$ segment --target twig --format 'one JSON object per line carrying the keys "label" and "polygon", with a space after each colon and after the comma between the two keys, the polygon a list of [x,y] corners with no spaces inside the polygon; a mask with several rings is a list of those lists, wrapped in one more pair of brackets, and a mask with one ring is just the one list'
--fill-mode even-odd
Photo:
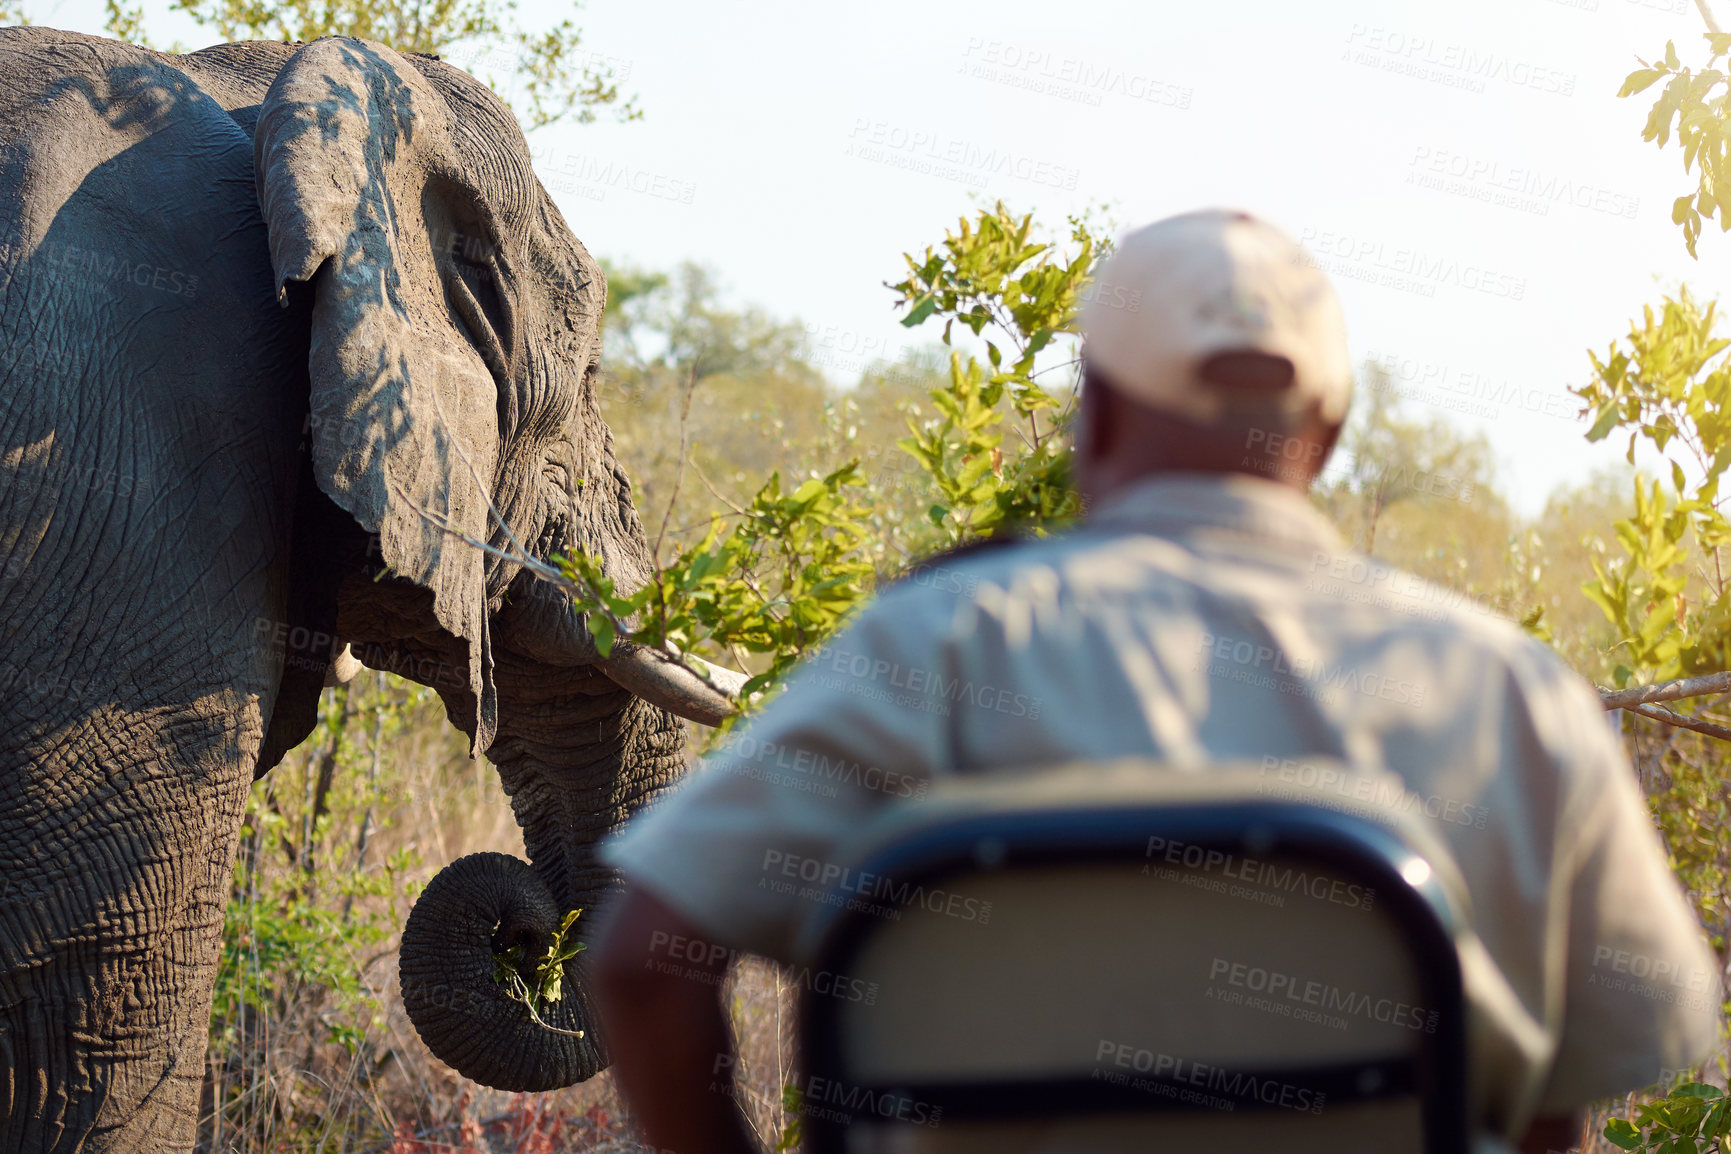
{"label": "twig", "polygon": [[1731,741],[1731,728],[1729,728],[1682,715],[1662,706],[1647,704],[1634,704],[1623,707],[1628,711],[1668,725],[1693,731],[1725,741]]}
{"label": "twig", "polygon": [[[572,593],[579,592],[577,585],[552,566],[525,554],[516,554],[472,537],[463,529],[453,526],[445,515],[416,506],[417,514],[438,529],[488,554],[522,565],[539,578],[550,582]],[[398,486],[398,492],[407,500],[410,496]]]}
{"label": "twig", "polygon": [[1731,672],[1722,672],[1690,678],[1679,679],[1621,690],[1600,690],[1602,706],[1607,710],[1622,708],[1627,709],[1635,705],[1675,700],[1731,692]]}
{"label": "twig", "polygon": [[665,637],[667,629],[667,606],[659,552],[682,485],[683,474],[689,453],[688,440],[688,424],[689,410],[698,380],[697,372],[704,350],[701,345],[689,364],[688,377],[680,412],[680,450],[673,485],[659,530],[651,552],[651,560],[656,571],[655,598],[660,634]]}
{"label": "twig", "polygon": [[1721,33],[1722,29],[1715,18],[1710,8],[1708,0],[1696,0],[1696,5],[1709,31],[1716,34]]}
{"label": "twig", "polygon": [[698,381],[697,372],[704,350],[701,346],[689,366],[687,384],[680,412],[680,451],[672,491],[667,504],[662,523],[652,550],[652,560],[659,570],[659,550],[681,487],[683,472],[688,458],[688,421],[689,409]]}
{"label": "twig", "polygon": [[663,659],[685,670],[722,696],[731,699],[732,695],[723,687],[714,682],[705,668],[688,664],[685,660],[686,654],[678,648],[664,644],[652,645],[630,639],[631,626],[609,610],[596,589],[572,580],[554,568],[531,558],[517,556],[475,539],[459,529],[452,527],[442,515],[417,507],[416,511],[426,521],[442,531],[484,551],[522,564],[536,576],[553,584],[574,597],[587,593],[596,603],[591,612],[599,612],[614,624],[617,635],[641,649],[658,654]]}
{"label": "twig", "polygon": [[1069,360],[1050,365],[1044,368],[1033,371],[1028,374],[1030,380],[1043,374],[1063,368],[1081,364],[1082,358],[1076,357]]}
{"label": "twig", "polygon": [[[450,444],[466,467],[485,503],[489,514],[496,521],[504,532],[510,545],[515,549],[523,562],[537,564],[528,551],[516,537],[511,527],[494,504],[488,488],[462,446],[461,439],[453,436],[448,438]],[[444,416],[439,400],[437,389],[430,391],[435,412],[446,429],[450,429],[450,423]],[[501,556],[510,557],[508,553],[501,552]]]}
{"label": "twig", "polygon": [[572,1030],[556,1027],[544,1021],[537,1012],[531,991],[520,975],[513,973],[511,983],[507,990],[508,995],[524,1005],[531,1019],[540,1027],[555,1034],[580,1039],[585,1038],[585,1030]]}
{"label": "twig", "polygon": [[[520,565],[536,577],[553,584],[573,597],[585,592],[597,601],[599,610],[611,620],[618,635],[629,638],[632,629],[606,608],[594,589],[585,589],[551,565],[532,556],[519,540],[494,503],[478,472],[457,438],[449,436],[448,441],[466,467],[486,505],[490,517],[498,522],[514,552],[480,541],[452,524],[448,515],[423,508],[399,485],[393,486],[422,519],[443,531],[486,553]],[[695,676],[703,684],[725,698],[732,698],[728,691],[713,682],[706,669],[688,664],[682,651],[665,645],[646,645],[633,641],[642,648],[652,651]],[[435,391],[433,395],[434,410],[448,429]]]}
{"label": "twig", "polygon": [[740,516],[750,517],[754,514],[746,513],[729,513],[725,514],[714,514],[705,520],[674,528],[675,534],[683,534],[705,526],[717,519],[725,519],[729,517]]}
{"label": "twig", "polygon": [[694,460],[690,462],[693,470],[714,497],[736,514],[743,516],[750,516],[750,512],[742,508],[718,491]]}

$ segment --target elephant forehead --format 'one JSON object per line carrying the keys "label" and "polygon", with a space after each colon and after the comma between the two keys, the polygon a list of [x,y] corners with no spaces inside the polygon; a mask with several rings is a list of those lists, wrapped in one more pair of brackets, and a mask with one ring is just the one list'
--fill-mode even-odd
{"label": "elephant forehead", "polygon": [[450,147],[433,157],[435,170],[468,186],[493,217],[502,241],[529,234],[536,223],[537,184],[526,140],[511,110],[487,87],[460,70],[436,60],[417,56],[409,58],[425,85],[440,96],[441,126],[448,134]]}

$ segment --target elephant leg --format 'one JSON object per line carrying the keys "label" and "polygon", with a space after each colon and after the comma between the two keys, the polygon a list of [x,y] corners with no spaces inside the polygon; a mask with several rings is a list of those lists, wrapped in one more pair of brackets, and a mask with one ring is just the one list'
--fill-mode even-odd
{"label": "elephant leg", "polygon": [[28,759],[6,767],[9,782],[23,784],[0,798],[0,905],[0,1153],[191,1151],[197,1124],[210,1005],[238,832],[262,728],[256,699],[221,691],[163,716],[99,712],[29,751]]}

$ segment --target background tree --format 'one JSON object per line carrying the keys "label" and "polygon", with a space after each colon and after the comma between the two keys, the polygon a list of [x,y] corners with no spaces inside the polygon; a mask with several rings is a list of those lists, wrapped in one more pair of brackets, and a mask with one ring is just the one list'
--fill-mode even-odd
{"label": "background tree", "polygon": [[[521,23],[518,0],[168,0],[167,11],[186,15],[225,42],[249,40],[309,41],[328,36],[349,36],[380,41],[399,52],[444,56],[489,83],[511,104],[528,131],[565,118],[582,123],[594,122],[600,109],[609,108],[623,122],[642,117],[634,98],[621,99],[612,67],[604,57],[584,50],[581,30],[569,17],[544,27]],[[152,48],[144,4],[105,0],[105,30],[114,38]],[[30,23],[25,0],[0,0],[0,24]]]}

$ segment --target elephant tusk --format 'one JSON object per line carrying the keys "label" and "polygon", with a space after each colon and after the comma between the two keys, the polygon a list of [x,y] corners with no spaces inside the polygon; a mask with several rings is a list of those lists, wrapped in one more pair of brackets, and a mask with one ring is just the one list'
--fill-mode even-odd
{"label": "elephant tusk", "polygon": [[736,704],[749,678],[747,675],[718,666],[692,654],[683,654],[686,663],[699,666],[713,685],[723,690]]}
{"label": "elephant tusk", "polygon": [[355,677],[364,667],[351,651],[349,645],[345,644],[341,651],[335,655],[325,674],[324,685],[329,687],[347,683]]}
{"label": "elephant tusk", "polygon": [[684,655],[684,661],[701,667],[712,684],[708,684],[690,669],[655,650],[620,643],[615,649],[612,656],[599,662],[599,667],[611,680],[647,701],[679,716],[706,725],[717,726],[735,712],[737,698],[747,679],[744,675],[720,668],[691,655]]}

